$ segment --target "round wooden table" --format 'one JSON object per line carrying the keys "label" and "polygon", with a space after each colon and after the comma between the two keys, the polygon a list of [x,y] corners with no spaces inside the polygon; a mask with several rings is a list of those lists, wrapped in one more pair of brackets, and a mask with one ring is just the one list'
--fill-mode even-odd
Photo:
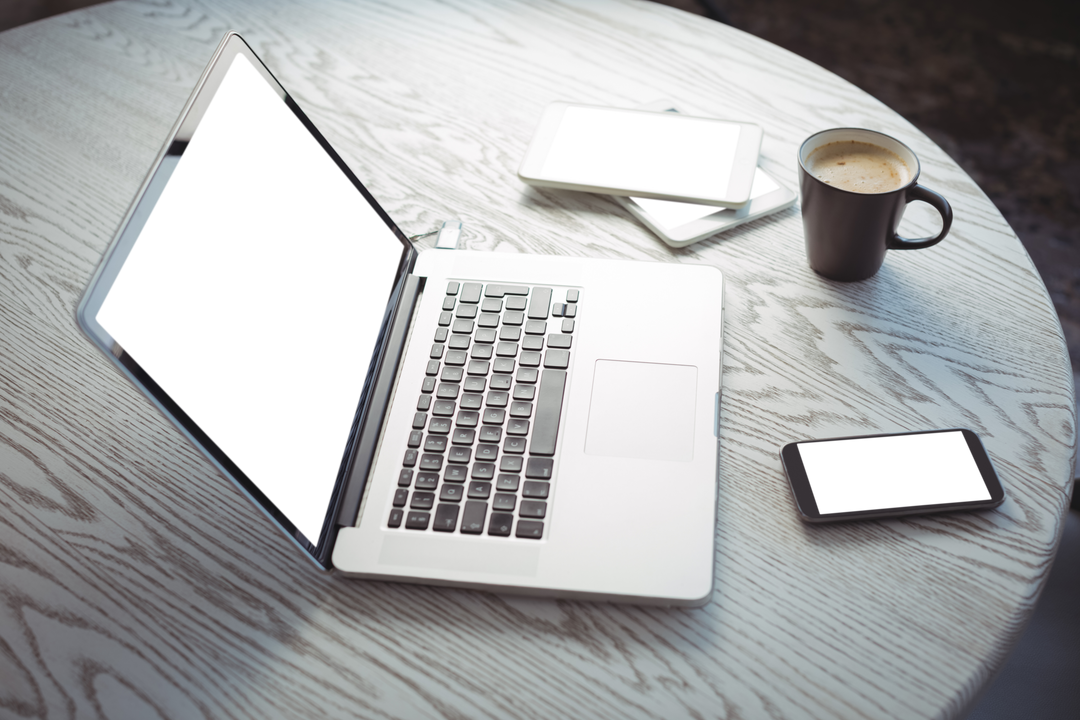
{"label": "round wooden table", "polygon": [[[1060,325],[1038,274],[1013,231],[973,181],[922,133],[866,93],[788,51],[706,19],[638,0],[379,2],[253,0],[111,2],[0,34],[0,713],[24,717],[714,718],[954,717],[962,715],[997,670],[1029,616],[1054,556],[1072,479],[1075,434],[1072,379]],[[72,317],[78,298],[214,47],[230,28],[244,36],[407,234],[425,233],[450,217],[463,220],[469,249],[716,264],[727,278],[715,595],[703,609],[666,609],[507,597],[438,588],[352,581],[316,572],[81,336]],[[754,121],[765,129],[761,166],[783,184],[796,188],[796,148],[808,134],[833,126],[864,126],[900,137],[922,157],[924,183],[950,198],[956,217],[949,238],[931,250],[890,254],[877,277],[857,284],[830,283],[807,268],[797,206],[679,251],[669,249],[609,197],[525,187],[514,174],[543,107],[555,99],[632,108],[659,99],[717,117]],[[1007,488],[1008,500],[996,511],[812,527],[798,521],[777,456],[779,446],[796,439],[955,426],[980,432]],[[935,222],[912,208],[906,229],[928,235]]]}

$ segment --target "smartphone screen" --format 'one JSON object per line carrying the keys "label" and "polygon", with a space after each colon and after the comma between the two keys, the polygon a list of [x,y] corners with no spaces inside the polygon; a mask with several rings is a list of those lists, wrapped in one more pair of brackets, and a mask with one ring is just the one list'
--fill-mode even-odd
{"label": "smartphone screen", "polygon": [[990,460],[977,435],[966,428],[950,430],[845,438],[794,443],[783,448],[781,457],[800,511],[806,519],[817,520],[894,515],[996,506],[1004,496]]}
{"label": "smartphone screen", "polygon": [[732,153],[738,132],[732,127],[704,122],[674,119],[642,118],[592,110],[570,110],[543,172],[552,174],[695,192],[703,192],[720,195],[724,193]]}

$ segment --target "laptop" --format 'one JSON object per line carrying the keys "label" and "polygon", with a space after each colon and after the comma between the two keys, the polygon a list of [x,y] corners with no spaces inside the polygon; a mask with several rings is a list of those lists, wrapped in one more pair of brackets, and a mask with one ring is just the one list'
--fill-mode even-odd
{"label": "laptop", "polygon": [[703,605],[713,589],[724,283],[718,269],[703,266],[415,248],[242,39],[229,33],[215,52],[76,309],[80,328],[140,390],[320,568],[359,578],[454,586],[506,593],[677,605]]}

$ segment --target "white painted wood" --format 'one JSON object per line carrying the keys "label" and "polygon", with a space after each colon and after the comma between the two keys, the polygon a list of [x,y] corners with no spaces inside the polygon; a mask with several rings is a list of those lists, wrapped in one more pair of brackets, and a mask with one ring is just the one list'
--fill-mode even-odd
{"label": "white painted wood", "polygon": [[[864,92],[782,49],[698,17],[636,0],[379,2],[251,0],[111,2],[0,34],[0,715],[19,717],[372,717],[395,718],[955,717],[962,714],[1001,662],[1029,614],[1053,559],[1072,476],[1075,410],[1066,347],[1046,290],[1016,236],[971,179],[923,134]],[[215,44],[229,28],[242,33],[408,234],[427,232],[452,217],[463,219],[469,249],[704,262],[720,267],[728,279],[716,596],[703,610],[675,610],[502,597],[454,590],[349,581],[316,573],[83,339],[72,318],[77,299]],[[854,286],[824,281],[806,267],[797,207],[679,251],[669,249],[609,198],[525,187],[514,175],[542,106],[555,99],[632,107],[661,98],[720,117],[757,121],[766,129],[762,164],[779,182],[796,186],[795,151],[803,137],[829,126],[861,125],[897,135],[923,158],[923,182],[948,196],[957,215],[951,235],[933,250],[890,254],[879,276]],[[776,451],[793,439],[961,425],[982,434],[1010,495],[997,512],[809,528],[795,517]]]}

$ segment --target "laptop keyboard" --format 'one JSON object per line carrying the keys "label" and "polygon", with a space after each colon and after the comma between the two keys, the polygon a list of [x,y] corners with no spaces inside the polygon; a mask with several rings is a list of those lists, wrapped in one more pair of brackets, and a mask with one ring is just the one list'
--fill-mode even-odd
{"label": "laptop keyboard", "polygon": [[450,282],[447,286],[398,481],[387,526],[408,530],[541,539],[549,515],[549,490],[580,291],[517,285]]}

